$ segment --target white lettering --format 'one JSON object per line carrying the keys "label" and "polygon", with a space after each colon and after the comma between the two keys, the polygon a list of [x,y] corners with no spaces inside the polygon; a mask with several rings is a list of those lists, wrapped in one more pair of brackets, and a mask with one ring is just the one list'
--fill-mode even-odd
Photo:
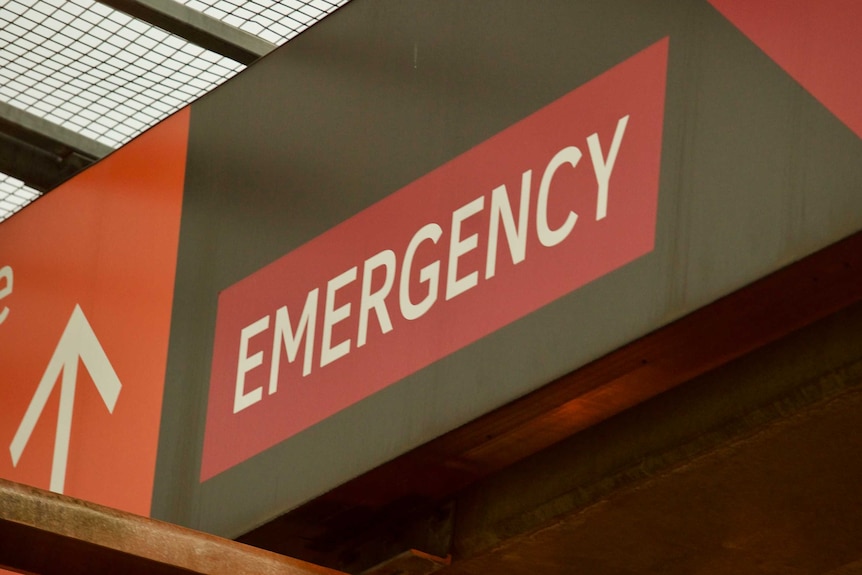
{"label": "white lettering", "polygon": [[[5,266],[0,269],[0,280],[5,280],[5,284],[0,289],[0,301],[13,293],[13,271],[11,266]],[[5,306],[0,311],[0,324],[2,324],[7,318],[9,314],[9,308]]]}
{"label": "white lettering", "polygon": [[[410,322],[426,314],[442,296],[441,274],[442,254],[433,250],[445,231],[436,223],[428,223],[415,232],[406,247],[402,262],[398,261],[397,251],[385,249],[364,260],[361,285],[354,289],[338,292],[358,279],[359,265],[355,266],[328,281],[323,311],[319,366],[323,367],[351,353],[352,338],[340,335],[354,329],[351,316],[353,302],[358,299],[358,321],[355,348],[366,346],[371,324],[375,319],[382,335],[394,330],[387,302],[399,273],[398,299],[401,316]],[[487,280],[496,276],[498,252],[507,250],[500,246],[504,237],[513,266],[525,261],[531,220],[533,169],[522,171],[518,209],[515,214],[506,184],[490,189],[487,246],[483,276]],[[538,187],[535,219],[536,235],[542,246],[552,247],[569,238],[580,216],[570,208],[563,207],[578,190],[567,189],[566,178],[557,179],[558,202],[550,206],[551,187],[559,170],[567,165],[575,171],[584,155],[578,147],[570,144],[556,152],[546,165]],[[286,304],[275,310],[268,395],[278,392],[282,355],[292,364],[299,358],[300,346],[304,346],[302,377],[309,376],[314,365],[317,320],[321,288],[316,287],[308,292],[302,309],[294,324]],[[470,268],[473,257],[464,257],[480,248],[480,232],[464,235],[465,222],[484,211],[487,192],[452,211],[445,291],[445,300],[449,300],[479,285],[480,270]],[[235,414],[262,400],[264,386],[251,384],[252,389],[246,389],[247,374],[264,363],[264,351],[249,353],[252,338],[270,328],[269,314],[241,329],[233,410]],[[619,118],[606,156],[597,131],[586,138],[597,185],[596,222],[607,217],[609,186],[629,119],[627,115]],[[13,288],[12,267],[0,267],[0,301],[10,295]],[[413,276],[417,253],[427,241],[429,251],[418,261],[430,261]],[[9,309],[0,306],[0,325],[9,316]],[[420,296],[419,302],[411,300],[411,287]],[[333,333],[339,323],[343,329],[337,336]]]}
{"label": "white lettering", "polygon": [[569,163],[574,169],[581,158],[582,154],[578,148],[573,146],[569,146],[560,150],[550,161],[542,177],[539,190],[537,210],[537,235],[543,246],[550,247],[556,245],[563,241],[573,229],[578,217],[576,213],[570,211],[562,225],[555,230],[551,230],[548,223],[548,197],[551,182],[557,170],[564,164]]}
{"label": "white lettering", "polygon": [[349,302],[335,309],[335,297],[337,290],[345,286],[355,280],[357,276],[357,265],[329,281],[327,286],[320,365],[322,367],[349,353],[351,340],[349,338],[332,347],[331,343],[333,326],[349,316],[352,304]]}
{"label": "white lettering", "polygon": [[460,239],[461,229],[461,223],[469,217],[476,214],[482,210],[484,205],[484,195],[455,210],[452,215],[452,219],[446,288],[446,301],[477,285],[478,277],[478,272],[474,271],[461,278],[457,278],[457,264],[459,257],[478,247],[478,234],[473,234],[464,239]]}
{"label": "white lettering", "polygon": [[269,315],[264,317],[247,326],[241,330],[239,353],[233,413],[235,414],[261,400],[262,396],[262,387],[257,387],[247,392],[244,391],[245,385],[245,376],[247,372],[261,364],[263,357],[263,352],[259,351],[249,357],[248,352],[249,340],[269,327]]}
{"label": "white lettering", "polygon": [[311,371],[319,289],[315,288],[308,293],[296,330],[292,329],[287,306],[283,306],[276,311],[275,317],[274,332],[268,391],[270,395],[277,391],[281,352],[282,348],[286,351],[288,362],[295,361],[302,338],[305,337],[305,345],[302,376],[307,376]]}
{"label": "white lettering", "polygon": [[506,187],[502,185],[494,189],[492,193],[490,215],[489,238],[485,274],[485,278],[489,279],[495,275],[499,226],[501,219],[513,263],[517,264],[525,259],[526,251],[529,205],[532,170],[527,170],[522,175],[522,180],[519,210],[518,223],[516,227]]}
{"label": "white lettering", "polygon": [[429,240],[436,244],[442,234],[442,229],[437,223],[431,223],[424,226],[415,234],[408,245],[402,265],[399,294],[399,301],[402,315],[405,319],[414,320],[424,315],[436,301],[439,282],[439,275],[440,261],[435,261],[420,270],[420,281],[428,284],[428,294],[423,300],[415,304],[410,300],[409,288],[411,271],[414,257],[419,245],[424,241]]}
{"label": "white lettering", "polygon": [[590,153],[599,188],[596,213],[596,221],[606,218],[607,209],[609,181],[627,124],[630,115],[626,115],[619,120],[617,124],[607,160],[603,159],[598,133],[594,133],[587,138]]}
{"label": "white lettering", "polygon": [[[396,256],[392,250],[385,250],[366,260],[364,266],[360,305],[359,324],[356,347],[365,345],[367,338],[369,312],[374,309],[382,333],[386,333],[392,330],[392,325],[386,306],[385,299],[391,290],[394,282],[394,275],[396,264]],[[385,267],[384,284],[375,292],[371,294],[371,283],[374,270],[380,267]]]}

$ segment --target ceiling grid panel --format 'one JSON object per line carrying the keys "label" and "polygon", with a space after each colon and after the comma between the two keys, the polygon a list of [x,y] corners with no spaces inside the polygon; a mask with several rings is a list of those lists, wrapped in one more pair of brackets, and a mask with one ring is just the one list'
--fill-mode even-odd
{"label": "ceiling grid panel", "polygon": [[[89,0],[9,0],[0,6],[0,102],[67,129],[111,149],[121,146],[157,122],[211,90],[245,68],[244,64],[211,51],[102,3]],[[259,0],[246,2],[185,0],[176,4],[178,8],[189,9],[273,44],[282,44],[344,4],[346,0],[273,1]],[[0,174],[0,222],[37,196],[39,192],[11,174]]]}

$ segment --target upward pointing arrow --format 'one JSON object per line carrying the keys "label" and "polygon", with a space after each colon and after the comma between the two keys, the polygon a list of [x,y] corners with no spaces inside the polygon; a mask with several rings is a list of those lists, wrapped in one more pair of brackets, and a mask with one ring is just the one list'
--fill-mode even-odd
{"label": "upward pointing arrow", "polygon": [[50,490],[63,494],[66,472],[79,357],[87,369],[109,412],[112,413],[122,386],[120,381],[80,306],[76,305],[13,439],[10,446],[13,465],[16,466],[39,419],[61,373],[63,374],[60,392],[60,401],[50,482]]}

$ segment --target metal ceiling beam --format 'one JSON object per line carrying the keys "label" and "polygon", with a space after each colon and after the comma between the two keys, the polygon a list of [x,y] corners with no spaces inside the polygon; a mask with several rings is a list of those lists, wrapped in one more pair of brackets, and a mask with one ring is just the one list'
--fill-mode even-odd
{"label": "metal ceiling beam", "polygon": [[260,38],[172,0],[99,0],[104,4],[185,39],[206,49],[247,65],[273,50],[277,46]]}
{"label": "metal ceiling beam", "polygon": [[0,102],[0,171],[24,182],[29,186],[39,191],[49,191],[76,173],[113,151],[110,147],[8,104]]}
{"label": "metal ceiling beam", "polygon": [[264,575],[345,575],[336,571],[199,532],[27,486],[0,479],[0,566],[45,575],[121,573],[132,575],[232,575],[238,573],[254,573]]}

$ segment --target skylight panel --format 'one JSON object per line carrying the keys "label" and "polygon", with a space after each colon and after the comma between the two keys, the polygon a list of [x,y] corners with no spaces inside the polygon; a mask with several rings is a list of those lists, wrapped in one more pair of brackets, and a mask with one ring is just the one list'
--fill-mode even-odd
{"label": "skylight panel", "polygon": [[[7,0],[0,4],[0,101],[4,102],[111,147],[118,147],[180,108],[191,102],[244,69],[244,65],[210,51],[93,0]],[[349,0],[175,0],[181,4],[273,43],[280,45],[334,11]],[[38,192],[9,176],[0,173],[0,222],[37,196]]]}
{"label": "skylight panel", "polygon": [[5,174],[0,173],[0,220],[5,219],[25,206],[34,200],[40,195],[38,191],[28,187],[22,182]]}
{"label": "skylight panel", "polygon": [[[82,0],[42,0],[23,2],[11,0],[0,7],[0,68],[4,81],[0,91],[0,100],[78,132],[113,148],[121,145],[161,119],[223,82],[244,68],[241,64],[203,49],[97,2]],[[168,77],[183,77],[182,85],[168,95],[159,87]],[[92,112],[92,107],[97,101],[107,106],[107,111]]]}
{"label": "skylight panel", "polygon": [[189,7],[275,44],[282,45],[296,35],[348,2],[347,0],[178,0]]}

